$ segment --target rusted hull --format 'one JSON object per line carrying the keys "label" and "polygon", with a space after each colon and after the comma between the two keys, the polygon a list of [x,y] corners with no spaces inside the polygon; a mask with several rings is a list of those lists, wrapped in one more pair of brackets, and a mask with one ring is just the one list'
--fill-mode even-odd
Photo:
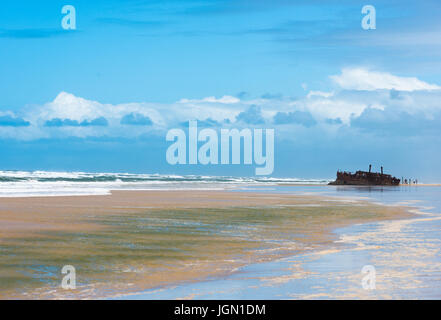
{"label": "rusted hull", "polygon": [[387,174],[373,172],[357,171],[356,173],[344,172],[337,172],[337,178],[334,182],[328,183],[331,185],[375,185],[392,186],[396,186],[400,184],[400,179],[399,179]]}

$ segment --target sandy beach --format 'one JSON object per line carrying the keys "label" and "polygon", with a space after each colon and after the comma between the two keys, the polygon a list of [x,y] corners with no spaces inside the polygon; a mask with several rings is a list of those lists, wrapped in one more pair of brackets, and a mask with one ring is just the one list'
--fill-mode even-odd
{"label": "sandy beach", "polygon": [[[380,205],[357,199],[341,199],[316,195],[287,195],[258,192],[204,191],[112,191],[111,195],[88,196],[0,198],[0,298],[105,298],[177,283],[200,281],[209,277],[221,277],[232,273],[240,267],[252,263],[270,261],[281,257],[325,248],[336,239],[334,229],[359,223],[406,218],[412,215],[405,207]],[[72,265],[76,268],[77,280],[77,290],[65,290],[60,287],[62,265]]]}

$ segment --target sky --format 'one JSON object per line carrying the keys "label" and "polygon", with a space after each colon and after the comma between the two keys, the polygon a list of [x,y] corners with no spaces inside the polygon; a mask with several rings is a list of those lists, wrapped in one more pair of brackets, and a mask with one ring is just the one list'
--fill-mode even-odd
{"label": "sky", "polygon": [[[386,172],[427,182],[441,182],[440,158],[441,122],[441,3],[437,1],[380,1],[336,0],[324,1],[256,0],[42,1],[2,1],[0,12],[0,170],[64,170],[254,176],[254,165],[170,165],[164,160],[169,143],[165,141],[166,132],[174,127],[186,130],[185,123],[196,118],[201,126],[215,128],[273,128],[275,132],[275,164],[273,177],[333,178],[337,169],[348,170],[366,169],[371,162],[376,170],[382,165]],[[361,26],[363,5],[373,5],[376,11],[376,29],[366,30]],[[63,5],[75,7],[76,30],[62,29]]]}

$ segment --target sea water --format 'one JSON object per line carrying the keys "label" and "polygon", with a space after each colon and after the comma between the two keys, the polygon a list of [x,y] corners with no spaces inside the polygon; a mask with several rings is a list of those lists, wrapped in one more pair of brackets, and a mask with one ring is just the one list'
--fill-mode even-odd
{"label": "sea water", "polygon": [[[319,251],[296,255],[270,262],[253,264],[240,268],[231,275],[221,278],[211,278],[200,281],[157,288],[132,295],[120,297],[126,299],[173,299],[182,298],[205,299],[387,299],[441,299],[441,186],[360,187],[316,186],[278,186],[270,188],[266,187],[264,192],[322,195],[347,199],[363,199],[387,205],[402,205],[411,207],[415,210],[416,216],[407,219],[355,225],[335,230],[338,237],[335,246]],[[365,265],[373,266],[375,270],[375,289],[364,289],[362,282],[364,276],[362,270]],[[242,190],[256,192],[260,188],[250,187]]]}

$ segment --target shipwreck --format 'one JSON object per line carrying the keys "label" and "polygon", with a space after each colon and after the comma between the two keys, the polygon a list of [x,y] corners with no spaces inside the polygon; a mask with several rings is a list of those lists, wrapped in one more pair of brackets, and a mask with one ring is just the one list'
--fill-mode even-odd
{"label": "shipwreck", "polygon": [[373,186],[371,185],[392,186],[396,186],[400,184],[400,179],[394,177],[388,174],[383,174],[383,167],[381,167],[381,172],[371,172],[372,166],[373,165],[369,165],[369,171],[357,171],[354,173],[343,171],[337,171],[337,177],[335,181],[328,183],[331,185],[366,185]]}

